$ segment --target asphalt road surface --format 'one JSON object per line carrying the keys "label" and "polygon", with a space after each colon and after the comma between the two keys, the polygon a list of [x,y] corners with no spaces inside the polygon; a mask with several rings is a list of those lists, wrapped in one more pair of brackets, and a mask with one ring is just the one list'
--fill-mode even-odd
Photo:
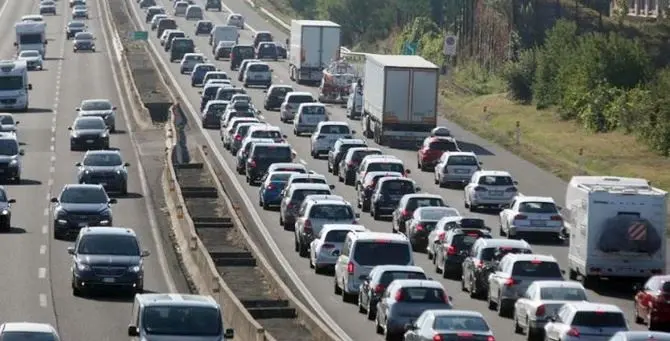
{"label": "asphalt road surface", "polygon": [[[316,275],[308,266],[308,259],[300,258],[293,250],[293,232],[284,231],[278,224],[278,212],[256,208],[270,234],[311,294],[325,311],[352,340],[368,340],[379,339],[374,330],[374,324],[358,314],[354,305],[343,303],[341,298],[333,294],[333,278],[329,275]],[[484,169],[509,171],[519,182],[520,191],[527,195],[551,196],[562,206],[567,184],[549,173],[444,119],[440,119],[439,124],[448,126],[463,150],[476,152],[484,164]],[[432,277],[440,280],[454,299],[455,309],[475,310],[483,313],[493,329],[498,340],[520,340],[521,336],[515,335],[512,320],[498,317],[495,312],[489,311],[484,301],[470,299],[468,295],[460,291],[460,282],[442,279],[434,270],[433,265],[423,253],[415,253],[415,261]],[[295,137],[292,133],[292,126],[279,122],[278,112],[262,111],[265,121],[280,127],[298,154],[298,159],[312,170],[327,175],[330,182],[336,185],[335,192],[353,203],[355,202],[355,189],[338,182],[336,177],[328,174],[325,160],[316,160],[310,157],[308,137]],[[230,10],[245,16],[248,27],[241,32],[240,42],[249,44],[253,33],[257,31],[271,31],[278,42],[284,42],[288,36],[250,8],[244,0],[226,0],[223,12],[206,12],[206,19],[211,20],[216,24],[224,24]],[[411,176],[424,191],[442,195],[451,206],[456,208],[463,214],[471,214],[463,207],[463,194],[462,190],[441,189],[434,185],[432,173],[424,173],[416,168],[416,151],[406,151],[381,147],[385,152],[401,158],[412,171]],[[606,290],[602,292],[590,292],[590,300],[615,304],[625,310],[631,327],[635,329],[643,328],[633,323],[631,293],[620,294],[609,290],[610,286],[606,282],[601,286]],[[214,61],[207,36],[195,36],[195,22],[177,18],[179,27],[194,39],[198,49],[236,81],[237,72],[230,71],[228,61]],[[199,108],[199,88],[191,88],[189,76],[179,74],[179,63],[168,63],[167,54],[161,52],[161,60],[168,65],[182,92],[194,108]],[[289,80],[286,61],[269,62],[274,71],[274,83],[291,84],[298,91],[310,91],[316,96],[317,88],[297,85]],[[563,245],[533,243],[534,253],[554,255],[564,268],[567,261],[567,247]],[[376,222],[367,214],[362,214],[361,223],[372,231],[391,232],[391,222]],[[221,146],[218,130],[206,130],[212,140],[216,142],[216,147],[230,167],[234,165],[232,155]],[[497,213],[486,214],[478,213],[473,215],[484,219],[497,236],[499,222]],[[241,182],[251,203],[258,203],[258,188],[245,185],[243,175],[236,178]],[[329,105],[332,120],[347,121],[343,109],[336,105]],[[248,90],[257,108],[262,108],[264,93],[259,89]],[[158,4],[165,7],[172,16],[172,1],[158,0]],[[360,122],[348,120],[349,124],[360,133]],[[150,32],[151,43],[160,48],[154,32]],[[135,3],[133,7],[135,15],[141,12]],[[194,117],[192,127],[200,124]],[[198,4],[205,6],[203,0],[196,0]],[[379,147],[369,140],[369,146]],[[143,23],[144,28],[149,30],[148,25]]]}
{"label": "asphalt road surface", "polygon": [[[67,0],[58,0],[57,16],[46,16],[48,43],[44,70],[29,72],[29,80],[33,87],[30,96],[30,107],[27,113],[15,113],[15,119],[19,120],[19,138],[24,149],[22,184],[6,186],[10,197],[18,201],[13,207],[12,229],[10,233],[0,235],[0,268],[2,272],[0,279],[0,314],[3,322],[16,321],[46,322],[56,326],[63,340],[81,340],[93,338],[104,340],[127,340],[127,326],[130,321],[132,299],[115,296],[87,298],[74,297],[71,292],[71,258],[65,250],[72,243],[53,239],[50,197],[57,196],[63,185],[76,182],[76,162],[81,161],[84,152],[70,152],[68,128],[76,117],[75,109],[83,99],[108,98],[118,107],[117,118],[118,133],[111,136],[111,147],[120,149],[126,161],[131,163],[129,178],[129,195],[118,198],[118,204],[113,208],[115,225],[134,228],[144,247],[153,253],[145,262],[145,290],[156,292],[175,291],[174,285],[161,259],[162,247],[156,248],[157,230],[151,225],[138,171],[137,158],[130,140],[124,116],[129,104],[121,102],[113,70],[108,38],[104,35],[99,0],[88,1],[90,19],[86,21],[90,29],[97,37],[97,53],[72,53],[72,42],[65,39],[65,26],[72,15]],[[15,56],[13,24],[24,15],[37,13],[39,0],[5,1],[0,4],[0,28],[6,34],[0,45],[1,59],[11,59]]]}

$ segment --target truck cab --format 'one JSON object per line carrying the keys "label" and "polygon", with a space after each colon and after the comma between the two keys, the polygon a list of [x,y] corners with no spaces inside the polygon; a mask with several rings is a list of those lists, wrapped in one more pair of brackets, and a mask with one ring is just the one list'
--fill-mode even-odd
{"label": "truck cab", "polygon": [[44,22],[30,21],[22,21],[15,24],[16,41],[15,41],[14,45],[17,49],[17,53],[26,50],[34,50],[39,51],[43,58],[45,58],[47,41],[45,34],[46,30],[46,25]]}

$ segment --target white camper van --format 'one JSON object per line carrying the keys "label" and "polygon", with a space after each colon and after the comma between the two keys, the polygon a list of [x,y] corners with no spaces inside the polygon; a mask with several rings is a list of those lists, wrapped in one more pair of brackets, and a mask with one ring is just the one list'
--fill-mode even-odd
{"label": "white camper van", "polygon": [[570,235],[570,241],[568,258],[570,279],[574,280],[580,277],[586,286],[594,287],[594,280],[604,277],[609,278],[643,280],[653,275],[665,273],[666,251],[666,240],[665,236],[667,207],[667,192],[651,186],[647,180],[634,178],[590,176],[577,176],[572,178],[567,188],[565,206],[563,212],[565,225]]}

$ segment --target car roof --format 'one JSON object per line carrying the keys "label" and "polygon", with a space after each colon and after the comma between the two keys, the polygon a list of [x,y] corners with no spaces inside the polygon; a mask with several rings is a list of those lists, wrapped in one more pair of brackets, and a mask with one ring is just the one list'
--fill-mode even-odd
{"label": "car roof", "polygon": [[511,178],[511,174],[510,173],[506,171],[490,170],[481,170],[476,172],[478,173],[482,176],[510,176]]}
{"label": "car roof", "polygon": [[539,280],[537,281],[533,281],[532,285],[533,284],[541,288],[553,288],[557,287],[568,288],[579,288],[584,289],[583,285],[581,283],[574,281],[569,281],[547,280]]}
{"label": "car roof", "polygon": [[407,237],[403,234],[397,234],[395,233],[383,232],[366,231],[364,232],[356,233],[355,239],[360,240],[384,240],[394,242],[398,241],[399,242],[408,242]]}
{"label": "car roof", "polygon": [[312,205],[335,205],[350,206],[352,205],[342,197],[337,195],[322,195],[317,194],[313,195],[309,195],[305,197],[305,201],[313,201]]}
{"label": "car roof", "polygon": [[516,200],[520,202],[532,202],[551,203],[555,203],[554,199],[552,197],[532,196],[527,196],[519,195],[515,197]]}
{"label": "car roof", "polygon": [[277,143],[273,141],[272,143],[268,142],[262,142],[254,144],[254,148],[257,147],[264,147],[283,148],[291,148],[291,146],[287,143]]}
{"label": "car roof", "polygon": [[77,116],[75,119],[75,121],[84,120],[90,120],[103,121],[104,123],[104,119],[102,117],[96,116]]}
{"label": "car roof", "polygon": [[300,102],[299,109],[304,106],[308,106],[321,107],[326,108],[325,104],[317,102],[309,102],[305,103],[301,103]]}
{"label": "car roof", "polygon": [[[414,193],[410,194],[405,194],[402,198],[407,200],[417,198],[430,199],[441,199],[444,201],[442,197],[440,195],[427,193]],[[375,172],[370,172],[373,173],[377,173]]]}
{"label": "car roof", "polygon": [[466,152],[462,151],[456,152],[452,151],[448,151],[444,153],[444,154],[448,156],[472,156],[477,157],[477,155],[473,152]]}
{"label": "car roof", "polygon": [[426,313],[431,314],[435,316],[456,316],[471,317],[475,317],[484,318],[480,312],[468,310],[462,310],[442,309],[431,309],[423,311]]}
{"label": "car roof", "polygon": [[295,172],[285,171],[278,171],[274,170],[268,172],[268,179],[272,177],[274,175],[289,175],[296,174]]}
{"label": "car roof", "polygon": [[510,259],[514,262],[521,261],[530,261],[551,262],[558,263],[556,259],[552,256],[551,255],[533,254],[515,254],[511,253],[506,255],[505,254],[505,258],[509,258]]}
{"label": "car roof", "polygon": [[[428,212],[433,211],[437,211],[455,213],[460,216],[460,212],[455,208],[446,206],[430,206],[428,207],[420,207],[414,210],[414,215],[418,215],[420,216],[424,211]],[[438,218],[440,219],[421,219],[421,221],[431,221],[429,220],[439,221],[442,217]]]}
{"label": "car roof", "polygon": [[316,173],[298,173],[292,172],[293,175],[289,178],[289,181],[299,178],[313,178],[326,179],[325,175],[320,174]]}
{"label": "car roof", "polygon": [[513,239],[493,238],[491,239],[480,239],[482,243],[484,243],[486,248],[493,247],[501,247],[522,248],[526,248],[531,249],[530,244],[526,241],[522,239],[518,240]]}
{"label": "car roof", "polygon": [[614,334],[616,336],[623,335],[626,340],[637,341],[643,341],[666,340],[670,340],[670,333],[666,332],[652,331],[634,331],[631,330],[627,331],[621,331]]}
{"label": "car roof", "polygon": [[63,186],[63,190],[68,189],[104,189],[102,185],[98,184],[67,184]]}
{"label": "car roof", "polygon": [[381,149],[372,147],[355,147],[348,149],[348,153],[350,152],[352,153],[356,151],[377,151],[382,152]]}
{"label": "car roof", "polygon": [[291,185],[291,189],[295,190],[312,189],[325,189],[330,190],[330,189],[329,185],[325,184],[311,183],[295,183]]}
{"label": "car roof", "polygon": [[111,155],[119,155],[122,153],[118,150],[90,150],[85,152],[84,156],[93,154],[106,155],[104,154]]}
{"label": "car roof", "polygon": [[392,282],[393,286],[400,287],[416,287],[437,288],[444,289],[443,285],[439,282],[431,279],[424,279],[426,280],[418,279],[397,279]]}
{"label": "car roof", "polygon": [[347,122],[341,121],[320,121],[317,126],[320,127],[326,125],[332,125],[343,126],[347,126],[348,128],[349,124]]}
{"label": "car roof", "polygon": [[54,327],[49,324],[44,323],[26,322],[7,322],[2,325],[2,332],[27,332],[50,333],[55,333],[56,331]]}
{"label": "car roof", "polygon": [[111,100],[102,98],[96,98],[92,99],[86,99],[81,101],[81,104],[95,102],[104,102],[110,104],[111,104]]}
{"label": "car roof", "polygon": [[273,163],[269,168],[289,167],[301,168],[302,169],[306,169],[308,168],[304,165],[300,163],[286,162],[281,162],[279,163]]}
{"label": "car roof", "polygon": [[415,183],[415,181],[413,179],[405,177],[388,176],[384,176],[386,177],[383,177],[378,180],[378,185],[385,182],[394,180],[398,180],[408,182]]}
{"label": "car roof", "polygon": [[362,232],[367,230],[365,226],[358,224],[324,224],[320,233],[321,235],[325,235],[327,232],[334,231],[351,231]]}
{"label": "car roof", "polygon": [[288,92],[286,95],[286,97],[296,96],[300,95],[301,96],[308,96],[313,97],[313,96],[310,92],[298,91],[291,91],[293,92]]}
{"label": "car roof", "polygon": [[577,302],[569,302],[564,305],[568,307],[575,311],[600,312],[606,312],[623,313],[621,309],[617,306],[612,304],[600,303],[591,302],[583,301]]}
{"label": "car roof", "polygon": [[403,174],[399,172],[379,171],[372,171],[374,172],[370,172],[366,173],[366,178],[370,177],[370,178],[378,176],[398,177],[402,177],[404,175]]}
{"label": "car roof", "polygon": [[366,144],[366,143],[363,139],[345,138],[341,138],[337,140],[343,145],[350,144],[355,144],[353,145],[360,144]]}
{"label": "car roof", "polygon": [[136,233],[133,229],[129,228],[121,227],[93,226],[91,227],[87,227],[81,230],[80,229],[80,234],[87,235],[93,234],[94,235],[127,235],[131,236],[136,237]]}
{"label": "car roof", "polygon": [[167,305],[188,306],[195,306],[210,307],[219,309],[218,303],[210,296],[189,294],[169,293],[153,293],[149,294],[138,294],[134,297],[145,306],[163,306]]}

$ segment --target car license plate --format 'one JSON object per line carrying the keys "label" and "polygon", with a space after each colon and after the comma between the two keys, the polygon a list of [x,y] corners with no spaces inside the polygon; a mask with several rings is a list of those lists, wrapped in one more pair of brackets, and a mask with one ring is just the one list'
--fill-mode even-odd
{"label": "car license plate", "polygon": [[545,225],[545,221],[541,220],[531,220],[531,225],[536,226],[543,226]]}
{"label": "car license plate", "polygon": [[262,76],[260,75],[255,75],[254,74],[253,79],[258,80],[262,79]]}
{"label": "car license plate", "polygon": [[457,169],[456,168],[455,173],[460,174],[468,174],[469,172],[469,170],[465,169]]}
{"label": "car license plate", "polygon": [[501,191],[490,191],[490,193],[489,191],[490,195],[495,196],[502,196],[503,192]]}
{"label": "car license plate", "polygon": [[110,277],[106,278],[103,278],[103,282],[106,283],[113,283],[115,282],[115,278],[111,278]]}
{"label": "car license plate", "polygon": [[95,141],[90,139],[85,141],[87,142],[85,143],[92,143]]}

